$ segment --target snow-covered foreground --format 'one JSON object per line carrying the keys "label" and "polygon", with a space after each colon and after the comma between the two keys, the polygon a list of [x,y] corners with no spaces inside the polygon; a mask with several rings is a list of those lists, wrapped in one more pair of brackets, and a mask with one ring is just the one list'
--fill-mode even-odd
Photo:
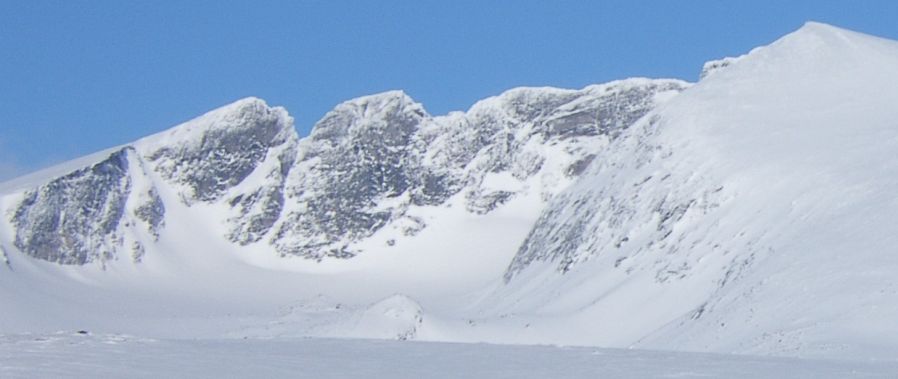
{"label": "snow-covered foreground", "polygon": [[263,339],[155,340],[123,335],[96,335],[62,332],[56,334],[34,335],[29,334],[0,336],[0,377],[252,377],[367,378],[380,377],[403,378],[597,378],[894,378],[898,373],[898,362],[813,360],[732,355],[573,347],[438,343],[348,339]]}

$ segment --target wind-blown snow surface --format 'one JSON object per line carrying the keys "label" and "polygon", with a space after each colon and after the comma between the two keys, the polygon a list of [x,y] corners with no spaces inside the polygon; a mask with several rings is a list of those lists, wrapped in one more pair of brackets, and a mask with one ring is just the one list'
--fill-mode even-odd
{"label": "wind-blown snow surface", "polygon": [[898,180],[898,111],[891,105],[898,96],[898,43],[810,22],[794,33],[746,55],[706,65],[702,81],[695,85],[669,80],[632,79],[579,89],[521,88],[478,103],[467,112],[434,117],[400,91],[349,100],[325,116],[308,138],[299,139],[285,110],[248,98],[160,134],[0,185],[0,308],[0,334],[84,330],[159,338],[281,338],[311,336],[540,344],[544,343],[828,358],[893,359],[898,355],[898,255],[894,254]]}
{"label": "wind-blown snow surface", "polygon": [[38,377],[94,378],[98,377],[179,378],[261,377],[268,378],[580,378],[763,378],[767,377],[812,378],[893,378],[898,366],[896,362],[863,362],[810,360],[706,354],[588,348],[404,342],[368,340],[298,339],[241,340],[156,340],[124,335],[83,335],[75,333],[56,333],[45,335],[13,335],[0,337],[0,376],[5,378]]}

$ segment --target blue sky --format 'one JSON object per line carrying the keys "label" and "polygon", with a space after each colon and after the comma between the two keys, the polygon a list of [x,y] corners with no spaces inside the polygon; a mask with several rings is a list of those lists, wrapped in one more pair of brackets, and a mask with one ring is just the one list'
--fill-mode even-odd
{"label": "blue sky", "polygon": [[287,108],[296,119],[297,129],[303,136],[322,115],[342,100],[392,89],[403,89],[435,115],[467,108],[477,100],[519,85],[576,87],[634,76],[678,78],[695,81],[703,61],[740,54],[798,28],[809,19],[898,40],[898,1],[850,1],[474,1],[460,0],[428,1],[198,1],[18,1],[0,0],[0,180],[152,134],[242,97],[257,96]]}

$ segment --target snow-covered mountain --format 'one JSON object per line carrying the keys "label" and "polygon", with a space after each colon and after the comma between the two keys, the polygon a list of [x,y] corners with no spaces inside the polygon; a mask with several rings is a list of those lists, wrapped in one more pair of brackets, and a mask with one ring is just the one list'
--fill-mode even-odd
{"label": "snow-covered mountain", "polygon": [[[74,164],[62,175],[42,178],[8,192],[5,204],[14,237],[13,248],[33,257],[63,264],[84,264],[129,258],[138,262],[152,243],[165,233],[167,207],[207,204],[226,218],[210,218],[196,228],[226,229],[221,238],[238,245],[258,246],[267,253],[316,259],[352,257],[366,250],[359,244],[383,228],[392,227],[401,231],[389,239],[389,245],[426,227],[427,221],[412,215],[409,208],[443,206],[455,195],[463,196],[468,213],[487,214],[513,198],[532,192],[547,200],[580,173],[602,146],[655,106],[688,85],[681,81],[632,79],[573,91],[550,88],[520,88],[478,103],[468,112],[434,118],[400,90],[364,97],[340,104],[317,124],[309,137],[299,140],[287,112],[253,98],[241,100],[171,129],[116,149],[91,161]],[[165,202],[159,194],[163,190],[176,196]]]}
{"label": "snow-covered mountain", "polygon": [[898,256],[894,252],[898,207],[891,194],[898,190],[898,113],[891,104],[898,96],[898,43],[811,22],[797,31],[745,55],[706,63],[696,85],[676,80],[629,79],[575,90],[521,87],[479,102],[467,111],[435,117],[401,91],[389,92],[346,101],[324,116],[308,137],[299,138],[286,111],[250,97],[161,133],[0,185],[0,252],[8,267],[0,270],[0,307],[16,310],[0,316],[0,332],[77,327],[171,335],[259,336],[310,335],[518,343],[556,343],[727,352],[831,356],[890,356],[898,351],[894,320],[898,318]]}
{"label": "snow-covered mountain", "polygon": [[[62,264],[84,264],[129,258],[137,263],[143,258],[146,244],[156,241],[165,228],[168,204],[160,198],[161,187],[176,194],[179,201],[188,206],[197,202],[214,202],[225,197],[243,199],[232,203],[244,209],[243,218],[232,222],[235,229],[245,229],[246,239],[264,227],[268,210],[274,207],[277,212],[278,195],[266,190],[284,182],[277,175],[284,176],[291,165],[297,140],[291,119],[282,108],[269,108],[259,99],[244,99],[167,131],[99,155],[96,160],[63,165],[64,175],[41,178],[11,192],[12,199],[4,203],[13,231],[15,249],[32,257]],[[280,171],[263,172],[259,179],[249,183],[247,177],[270,166],[273,162],[280,163]]]}
{"label": "snow-covered mountain", "polygon": [[[898,189],[898,113],[892,104],[898,97],[898,43],[811,22],[795,32],[739,58],[725,60],[696,85],[634,124],[599,154],[578,182],[553,199],[504,274],[508,285],[497,293],[489,307],[499,312],[561,315],[580,328],[570,336],[578,342],[674,349],[807,354],[848,354],[871,348],[890,348],[884,356],[897,352],[895,321],[898,317],[896,233],[891,229],[898,223],[898,206],[892,194]],[[555,319],[542,332],[559,326]]]}

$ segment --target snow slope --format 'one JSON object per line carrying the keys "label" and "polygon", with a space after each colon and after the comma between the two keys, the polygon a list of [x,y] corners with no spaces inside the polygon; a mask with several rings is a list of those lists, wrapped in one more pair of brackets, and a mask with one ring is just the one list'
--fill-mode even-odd
{"label": "snow slope", "polygon": [[232,349],[221,337],[277,340],[307,336],[533,344],[557,344],[808,357],[894,360],[897,355],[898,255],[894,254],[898,180],[898,113],[891,104],[898,96],[898,43],[811,22],[797,31],[745,55],[706,64],[702,80],[695,85],[669,80],[632,79],[574,90],[523,87],[480,102],[467,111],[434,117],[401,91],[350,99],[325,116],[308,138],[299,139],[285,110],[248,98],[157,135],[0,185],[0,259],[0,334],[80,330],[166,339],[205,338],[210,344],[170,341],[174,349]]}
{"label": "snow slope", "polygon": [[898,309],[896,236],[891,227],[898,222],[898,206],[893,195],[898,187],[898,112],[892,104],[898,97],[898,43],[815,23],[809,23],[797,31],[730,63],[633,126],[614,144],[603,151],[577,184],[555,198],[515,257],[506,275],[507,286],[484,302],[484,315],[528,314],[552,319],[540,322],[530,339],[540,340],[549,334],[573,343],[688,350],[833,356],[894,357],[898,355]]}

